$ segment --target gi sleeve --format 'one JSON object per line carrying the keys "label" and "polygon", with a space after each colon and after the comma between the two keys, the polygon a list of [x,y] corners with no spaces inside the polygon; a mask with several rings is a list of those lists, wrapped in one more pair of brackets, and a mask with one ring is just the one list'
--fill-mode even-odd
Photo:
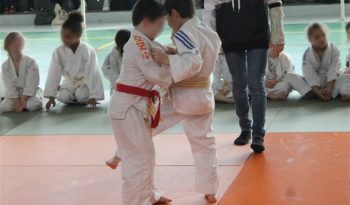
{"label": "gi sleeve", "polygon": [[[270,72],[271,67],[270,69],[269,65],[270,67],[270,63],[268,63],[266,67],[266,75],[265,76],[266,80],[274,80],[275,78],[275,76],[271,74],[273,73]],[[272,64],[271,66],[273,66]]]}
{"label": "gi sleeve", "polygon": [[295,71],[295,66],[294,66],[292,58],[288,55],[284,53],[283,52],[281,58],[282,56],[281,62],[284,69],[282,69],[286,72],[284,74],[290,73],[294,73]]}
{"label": "gi sleeve", "polygon": [[219,57],[218,59],[215,68],[213,72],[213,81],[212,86],[214,93],[215,94],[216,94],[218,90],[223,90],[224,88],[224,83],[222,79],[223,69],[224,69],[222,63],[221,59]]}
{"label": "gi sleeve", "polygon": [[337,79],[340,69],[340,53],[338,48],[332,45],[332,50],[331,63],[328,69],[327,76],[327,82],[329,82]]}
{"label": "gi sleeve", "polygon": [[136,52],[132,49],[135,49],[135,48],[129,47],[125,48],[125,53],[135,53],[134,60],[137,64],[143,74],[148,81],[153,83],[154,84],[165,88],[169,87],[172,83],[172,79],[168,68],[164,66],[157,64],[153,59],[151,55],[151,46],[145,43],[144,39],[142,37],[135,35],[134,38],[135,46],[136,44]]}
{"label": "gi sleeve", "polygon": [[218,0],[205,0],[204,3],[204,9],[202,13],[203,21],[203,23],[213,30],[216,31],[216,19],[215,8],[217,3],[215,2]]}
{"label": "gi sleeve", "polygon": [[271,43],[274,45],[280,44],[284,44],[285,43],[284,26],[283,19],[284,15],[282,7],[282,3],[281,0],[266,0],[266,1],[269,5],[269,12],[271,24]]}
{"label": "gi sleeve", "polygon": [[14,82],[11,78],[11,70],[7,68],[8,67],[4,64],[3,63],[2,70],[2,77],[5,88],[5,98],[10,98],[8,99],[14,98],[18,98],[19,96],[18,90],[15,83]]}
{"label": "gi sleeve", "polygon": [[179,82],[184,80],[189,79],[200,72],[202,65],[203,61],[199,49],[199,43],[195,37],[190,33],[179,30],[174,36],[174,40],[177,48],[178,54],[169,56],[171,74],[175,82]]}
{"label": "gi sleeve", "polygon": [[32,62],[27,70],[25,83],[23,93],[24,96],[28,96],[31,97],[35,96],[39,85],[39,72],[38,65],[35,63],[37,62]]}
{"label": "gi sleeve", "polygon": [[99,71],[99,67],[97,57],[95,52],[93,48],[89,48],[91,49],[88,49],[88,58],[86,59],[85,68],[85,72],[86,84],[89,90],[89,98],[91,99],[93,98],[97,100],[103,100],[104,98],[104,93],[102,81],[101,76]]}
{"label": "gi sleeve", "polygon": [[52,59],[50,65],[46,82],[45,86],[44,95],[46,98],[52,97],[56,98],[58,93],[59,87],[61,81],[63,70],[63,65],[59,56],[58,50],[55,50],[52,56]]}
{"label": "gi sleeve", "polygon": [[307,49],[307,50],[304,54],[303,59],[303,63],[302,67],[303,75],[306,81],[310,86],[310,87],[319,86],[321,85],[321,80],[319,76],[317,74],[314,69],[314,67],[311,62],[311,61],[308,56],[309,49]]}
{"label": "gi sleeve", "polygon": [[111,85],[114,85],[116,78],[117,80],[120,74],[121,63],[117,55],[119,55],[119,53],[113,52],[111,52],[106,58],[103,65],[102,70],[104,77],[110,81]]}

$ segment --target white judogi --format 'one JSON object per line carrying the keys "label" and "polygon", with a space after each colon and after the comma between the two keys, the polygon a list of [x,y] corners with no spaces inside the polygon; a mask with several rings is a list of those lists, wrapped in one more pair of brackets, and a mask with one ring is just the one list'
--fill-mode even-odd
{"label": "white judogi", "polygon": [[0,69],[0,101],[1,103],[1,99],[5,97],[5,89],[4,84],[2,78],[2,72]]}
{"label": "white judogi", "polygon": [[[323,55],[322,60],[320,59],[315,50],[311,47],[308,48],[304,54],[303,60],[303,64],[302,68],[304,77],[306,81],[310,87],[318,86],[322,87],[326,87],[328,82],[335,80],[337,80],[340,69],[340,56],[338,48],[332,44],[329,44]],[[333,89],[333,97],[335,97],[339,94],[338,89]]]}
{"label": "white judogi", "polygon": [[122,63],[122,56],[120,52],[118,51],[116,47],[114,47],[111,52],[105,59],[104,63],[102,67],[102,71],[104,75],[105,78],[109,80],[111,89],[111,94],[114,92],[115,88],[115,84],[120,74]]}
{"label": "white judogi", "polygon": [[[57,97],[58,100],[66,104],[73,103],[85,103],[89,99],[104,100],[104,92],[101,77],[99,71],[98,60],[94,48],[87,44],[82,42],[81,41],[75,53],[69,48],[63,45],[57,48],[54,52],[52,58],[46,83],[44,94],[45,97]],[[61,84],[62,75],[65,78]]]}
{"label": "white judogi", "polygon": [[216,152],[216,145],[214,131],[212,125],[212,119],[215,106],[213,92],[210,86],[203,88],[180,87],[177,83],[202,81],[200,79],[209,79],[214,70],[216,61],[221,47],[221,42],[216,32],[199,24],[198,20],[195,18],[186,22],[174,36],[174,40],[177,48],[178,54],[169,56],[170,64],[170,71],[175,84],[169,88],[169,98],[163,99],[161,111],[162,120],[158,128],[153,131],[155,135],[181,122],[191,146],[196,168],[195,175],[195,181],[196,189],[199,193],[206,194],[216,194],[218,186],[218,175],[217,170],[218,166]]}
{"label": "white judogi", "polygon": [[35,61],[31,58],[27,56],[23,55],[20,64],[19,72],[17,75],[16,69],[12,60],[10,57],[3,63],[2,68],[2,77],[5,89],[5,99],[1,102],[0,107],[0,112],[9,112],[13,111],[13,99],[18,98],[22,96],[29,96],[26,107],[25,108],[29,111],[35,111],[41,109],[42,107],[41,91],[39,87],[39,72],[38,67]]}
{"label": "white judogi", "polygon": [[233,97],[232,88],[232,77],[227,64],[226,59],[224,54],[222,53],[223,54],[219,54],[216,64],[213,74],[213,79],[212,88],[214,93],[214,97],[218,92],[219,91],[225,90],[229,91],[227,95],[226,95],[228,102],[230,99],[231,101]]}
{"label": "white judogi", "polygon": [[269,58],[267,67],[266,72],[266,80],[276,80],[281,82],[276,84],[273,88],[267,88],[268,94],[280,99],[287,97],[294,88],[297,91],[303,96],[312,90],[311,88],[306,82],[301,75],[296,74],[292,59],[289,55],[284,52],[282,52],[276,59]]}
{"label": "white judogi", "polygon": [[[150,205],[159,200],[159,195],[154,194],[154,180],[155,154],[149,118],[149,99],[142,97],[116,91],[112,96],[109,107],[109,116],[112,122],[115,137],[118,145],[120,156],[123,160],[122,175],[124,180],[123,187],[123,205]],[[124,48],[124,53],[122,69],[117,83],[120,83],[148,90],[152,90],[157,85],[163,87],[167,87],[171,85],[172,81],[169,69],[154,62],[150,53],[152,47],[161,47],[161,45],[151,40],[137,30],[132,30],[130,39]]]}
{"label": "white judogi", "polygon": [[349,96],[350,98],[350,53],[349,53],[346,59],[346,66],[345,70],[341,72],[335,84],[333,95],[333,97],[336,97],[338,95],[345,96]]}

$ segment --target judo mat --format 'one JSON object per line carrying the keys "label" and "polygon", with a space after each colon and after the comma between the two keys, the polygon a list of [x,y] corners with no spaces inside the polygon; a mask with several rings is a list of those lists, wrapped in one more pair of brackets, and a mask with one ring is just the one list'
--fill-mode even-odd
{"label": "judo mat", "polygon": [[[269,133],[267,137],[267,150],[264,154],[258,155],[252,154],[249,146],[233,146],[232,141],[238,134],[217,134],[220,184],[218,196],[221,200],[219,205],[286,205],[293,204],[323,205],[334,204],[341,205],[349,204],[350,168],[350,133],[330,133]],[[112,156],[116,145],[112,135],[32,135],[30,136],[0,136],[0,205],[18,205],[22,204],[31,205],[120,205],[122,180],[119,169],[110,171],[103,163]],[[202,195],[198,194],[194,191],[193,160],[187,138],[182,134],[164,134],[154,138],[157,156],[156,177],[157,188],[163,194],[173,199],[173,205],[202,205],[207,204]]]}
{"label": "judo mat", "polygon": [[220,205],[350,205],[350,133],[343,133],[277,133],[269,134],[267,141],[267,151],[262,155],[251,155],[245,164],[239,175],[229,188],[222,199]]}

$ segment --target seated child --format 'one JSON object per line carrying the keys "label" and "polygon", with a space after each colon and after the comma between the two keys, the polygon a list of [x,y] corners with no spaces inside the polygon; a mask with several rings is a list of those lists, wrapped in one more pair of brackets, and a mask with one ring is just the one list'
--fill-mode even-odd
{"label": "seated child", "polygon": [[[101,77],[99,71],[98,60],[94,48],[80,40],[83,30],[82,25],[83,17],[80,13],[72,12],[62,26],[61,35],[63,45],[60,46],[54,51],[47,78],[44,94],[45,98],[50,98],[45,108],[48,110],[56,105],[56,98],[61,102],[67,104],[74,103],[90,105],[95,108],[98,103],[97,101],[104,99],[104,92]],[[64,79],[62,83],[61,82],[62,76]]]}
{"label": "seated child", "polygon": [[155,107],[155,103],[159,102],[160,94],[153,88],[157,85],[163,87],[168,87],[172,84],[172,79],[168,68],[160,65],[153,60],[151,54],[151,48],[162,46],[153,40],[162,32],[165,21],[165,14],[163,6],[156,0],[139,0],[133,8],[132,17],[132,21],[135,28],[131,32],[130,40],[125,45],[124,49],[123,62],[120,75],[117,84],[116,89],[111,98],[108,113],[112,123],[115,138],[118,145],[120,156],[123,160],[122,175],[124,181],[123,186],[123,205],[137,205],[166,204],[171,201],[155,192],[154,180],[155,162],[155,153],[152,135],[152,129],[158,125],[160,115]]}
{"label": "seated child", "polygon": [[[339,77],[335,85],[335,95],[337,94],[341,95],[342,100],[346,101],[350,101],[350,51],[346,59],[346,68],[342,71],[341,72]],[[350,22],[348,22],[346,26],[346,29],[348,41],[350,41]]]}
{"label": "seated child", "polygon": [[312,23],[307,29],[307,34],[309,41],[311,44],[304,54],[303,59],[303,64],[302,68],[304,77],[306,81],[312,89],[312,94],[323,101],[327,101],[331,100],[334,95],[338,95],[334,91],[335,83],[337,79],[340,68],[340,56],[338,48],[334,44],[328,43],[326,29],[325,25],[318,23]]}
{"label": "seated child", "polygon": [[21,33],[15,32],[11,32],[5,37],[4,44],[4,48],[8,53],[8,58],[2,65],[2,79],[4,84],[5,92],[4,100],[0,104],[0,112],[13,112],[34,111],[42,109],[42,104],[40,95],[39,80],[39,72],[38,67],[35,61],[31,58],[27,56],[22,53],[24,46],[24,38]]}
{"label": "seated child", "polygon": [[118,78],[119,77],[122,64],[122,58],[124,50],[124,46],[128,41],[130,37],[130,31],[126,30],[119,30],[115,36],[115,40],[116,46],[112,49],[111,53],[107,56],[102,67],[102,71],[106,79],[110,81],[111,92],[109,93],[111,94],[113,93],[115,89],[115,85]]}
{"label": "seated child", "polygon": [[218,59],[216,63],[215,69],[213,73],[213,80],[212,87],[214,94],[215,101],[219,102],[230,103],[234,103],[233,95],[232,90],[232,77],[229,70],[224,53],[220,52]]}
{"label": "seated child", "polygon": [[2,72],[0,69],[0,102],[4,99],[5,95],[5,89],[2,78]]}
{"label": "seated child", "polygon": [[275,53],[272,49],[269,49],[269,53],[268,64],[266,72],[265,85],[267,89],[268,98],[274,100],[286,100],[294,88],[296,90],[303,96],[312,90],[310,87],[303,78],[303,77],[295,73],[295,69],[291,57],[287,53],[283,52],[279,53]]}

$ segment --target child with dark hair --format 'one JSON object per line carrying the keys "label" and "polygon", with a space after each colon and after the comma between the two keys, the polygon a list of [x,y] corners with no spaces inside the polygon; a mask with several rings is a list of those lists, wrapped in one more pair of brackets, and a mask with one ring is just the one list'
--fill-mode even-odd
{"label": "child with dark hair", "polygon": [[120,75],[116,84],[116,90],[112,96],[109,107],[109,114],[112,124],[116,141],[118,145],[120,155],[118,160],[123,159],[122,174],[124,182],[123,185],[123,205],[137,205],[166,204],[171,201],[155,192],[154,180],[155,162],[155,152],[152,137],[152,128],[156,128],[160,120],[160,114],[159,110],[160,102],[160,94],[153,88],[157,85],[163,87],[168,87],[172,84],[172,79],[168,68],[160,65],[153,60],[151,54],[151,49],[155,47],[162,47],[159,43],[155,42],[156,37],[162,32],[165,21],[165,13],[162,4],[155,0],[139,0],[134,7],[132,13],[132,20],[134,28],[131,32],[130,40],[124,45],[123,61]]}
{"label": "child with dark hair", "polygon": [[152,55],[156,62],[170,67],[170,72],[174,83],[169,89],[169,93],[171,101],[167,98],[163,99],[161,112],[163,121],[158,128],[154,130],[154,134],[158,134],[171,127],[182,122],[183,128],[190,142],[195,163],[195,183],[196,191],[204,195],[209,203],[215,203],[218,186],[217,159],[215,134],[212,125],[214,109],[215,105],[213,92],[211,88],[211,74],[213,73],[221,46],[221,42],[217,33],[202,25],[195,17],[195,8],[193,0],[166,0],[164,4],[167,14],[168,24],[172,29],[174,34],[173,41],[175,42],[176,52],[170,54],[155,48],[153,50]]}
{"label": "child with dark hair", "polygon": [[[82,104],[86,104],[96,108],[98,101],[104,99],[104,92],[96,54],[95,49],[86,43],[81,42],[81,38],[83,30],[82,23],[84,19],[80,13],[75,12],[70,14],[67,20],[63,23],[61,31],[61,37],[63,44],[56,49],[53,54],[46,83],[44,94],[45,97],[50,98],[45,108],[48,110],[56,105],[56,98],[61,102],[67,104],[75,103]],[[62,76],[64,79],[62,83],[61,82]]]}
{"label": "child with dark hair", "polygon": [[[303,59],[303,64],[302,68],[304,77],[307,82],[312,89],[312,93],[318,98],[324,101],[328,101],[335,97],[339,95],[340,90],[335,88],[335,84],[338,78],[339,73],[340,69],[340,56],[338,48],[334,45],[328,42],[327,35],[327,28],[325,25],[318,23],[313,23],[308,26],[307,31],[307,36],[310,43],[311,44],[304,54]],[[337,85],[337,87],[342,87],[342,85]]]}
{"label": "child with dark hair", "polygon": [[127,42],[129,41],[130,37],[131,34],[129,30],[125,30],[123,29],[118,31],[115,37],[115,42],[116,46],[112,49],[111,53],[107,56],[102,67],[102,71],[106,79],[110,80],[111,94],[114,92],[115,88],[115,84],[120,74],[122,63],[122,59],[124,51],[124,47]]}

